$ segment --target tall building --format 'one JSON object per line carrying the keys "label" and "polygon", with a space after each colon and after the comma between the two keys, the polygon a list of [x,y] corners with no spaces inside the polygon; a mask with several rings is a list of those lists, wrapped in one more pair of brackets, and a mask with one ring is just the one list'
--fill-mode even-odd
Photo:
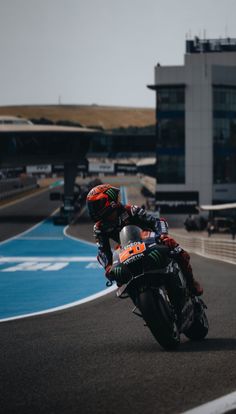
{"label": "tall building", "polygon": [[156,91],[157,147],[157,197],[165,212],[171,212],[173,205],[175,211],[184,212],[193,212],[195,204],[206,204],[236,201],[236,39],[201,40],[197,38],[193,40],[187,40],[183,66],[162,66],[158,63],[155,69],[155,83],[147,87]]}

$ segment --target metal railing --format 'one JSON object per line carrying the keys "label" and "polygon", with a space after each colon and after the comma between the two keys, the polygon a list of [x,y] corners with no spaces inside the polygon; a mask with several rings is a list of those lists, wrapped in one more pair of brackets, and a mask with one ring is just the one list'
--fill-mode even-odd
{"label": "metal railing", "polygon": [[21,178],[5,179],[0,181],[0,201],[11,197],[26,191],[33,189],[37,187],[37,179],[34,177],[25,177]]}
{"label": "metal railing", "polygon": [[206,257],[224,261],[231,263],[236,264],[236,240],[217,239],[200,237],[188,236],[183,235],[177,232],[170,233],[178,242],[181,246],[189,252],[193,252]]}
{"label": "metal railing", "polygon": [[140,175],[140,181],[144,187],[148,189],[154,196],[156,192],[156,179],[153,177],[145,175]]}

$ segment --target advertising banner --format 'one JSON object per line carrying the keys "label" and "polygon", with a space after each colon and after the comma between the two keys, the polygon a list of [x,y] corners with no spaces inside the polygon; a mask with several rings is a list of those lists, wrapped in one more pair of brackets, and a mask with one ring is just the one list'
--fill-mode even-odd
{"label": "advertising banner", "polygon": [[[80,163],[77,165],[77,172],[87,172],[88,170],[88,163],[89,162],[85,161]],[[55,173],[64,173],[64,164],[54,164],[52,167],[52,172]]]}
{"label": "advertising banner", "polygon": [[114,165],[115,164],[109,163],[90,163],[89,166],[89,172],[94,173],[114,173],[115,170]]}
{"label": "advertising banner", "polygon": [[26,172],[29,174],[50,174],[52,171],[52,166],[48,164],[46,165],[35,165],[27,166],[26,168]]}
{"label": "advertising banner", "polygon": [[132,174],[136,174],[137,172],[137,165],[133,164],[127,164],[123,163],[121,164],[115,164],[115,169],[116,173],[121,173]]}

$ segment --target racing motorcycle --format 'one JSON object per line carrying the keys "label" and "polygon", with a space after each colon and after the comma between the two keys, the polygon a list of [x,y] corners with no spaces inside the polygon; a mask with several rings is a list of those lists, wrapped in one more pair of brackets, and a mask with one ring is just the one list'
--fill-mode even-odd
{"label": "racing motorcycle", "polygon": [[129,297],[131,298],[135,306],[133,313],[143,318],[147,326],[155,338],[162,347],[167,350],[177,348],[180,342],[180,336],[182,333],[191,340],[201,340],[207,335],[209,327],[207,317],[205,312],[206,306],[201,298],[192,295],[189,290],[184,276],[175,258],[176,253],[159,241],[154,232],[147,231],[143,231],[138,226],[132,225],[126,225],[120,232],[120,247],[113,252],[113,265],[110,273],[112,278],[118,284],[117,296],[122,299]]}

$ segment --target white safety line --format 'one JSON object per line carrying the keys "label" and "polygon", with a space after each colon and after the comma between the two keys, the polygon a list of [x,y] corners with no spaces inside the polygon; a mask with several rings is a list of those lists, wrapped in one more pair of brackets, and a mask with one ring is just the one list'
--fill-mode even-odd
{"label": "white safety line", "polygon": [[[0,242],[0,246],[4,244],[6,244],[14,240],[18,239],[24,235],[29,233],[34,230],[46,221],[47,221],[48,218],[45,219],[38,223],[26,230],[20,233],[5,240]],[[54,210],[49,217],[50,217],[56,214],[59,209],[60,208],[58,208]]]}
{"label": "white safety line", "polygon": [[63,232],[64,236],[70,239],[74,240],[78,242],[78,241],[83,243],[94,247],[95,245],[96,247],[96,243],[91,243],[93,242],[86,241],[83,239],[78,238],[71,235],[67,233],[67,231],[69,227],[69,225],[68,225],[64,228]]}
{"label": "white safety line", "polygon": [[89,296],[83,299],[64,305],[41,311],[27,314],[8,318],[0,319],[0,322],[6,322],[30,317],[40,315],[46,314],[58,311],[67,309],[75,306],[80,305],[85,303],[96,299],[112,292],[117,289],[117,285],[113,286],[97,293]]}
{"label": "white safety line", "polygon": [[207,403],[185,412],[182,414],[224,414],[228,412],[230,412],[236,409],[236,391],[217,399]]}
{"label": "white safety line", "polygon": [[6,203],[1,206],[0,205],[0,210],[4,209],[11,206],[24,201],[30,198],[34,197],[43,193],[49,190],[47,189],[49,188],[44,188],[46,189],[41,189],[41,190],[31,194],[29,194],[21,198],[20,198],[13,200],[10,201]]}

